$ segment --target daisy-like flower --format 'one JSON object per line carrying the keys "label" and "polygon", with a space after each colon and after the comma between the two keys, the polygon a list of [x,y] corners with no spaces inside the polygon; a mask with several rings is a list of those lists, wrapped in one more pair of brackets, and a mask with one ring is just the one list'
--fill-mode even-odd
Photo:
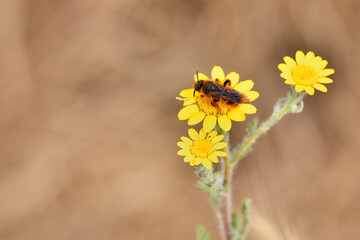
{"label": "daisy-like flower", "polygon": [[295,60],[287,56],[284,59],[285,63],[278,64],[278,68],[283,72],[279,75],[286,80],[285,82],[286,84],[295,85],[295,89],[298,93],[305,90],[308,94],[313,95],[316,89],[323,92],[327,92],[327,88],[322,84],[331,83],[334,81],[327,77],[334,73],[334,69],[324,69],[328,63],[327,61],[318,56],[315,57],[314,53],[310,51],[305,55],[302,51],[297,51],[295,56]]}
{"label": "daisy-like flower", "polygon": [[184,101],[184,106],[177,115],[180,120],[188,120],[188,125],[194,125],[204,120],[203,127],[207,133],[213,130],[217,121],[220,127],[225,131],[229,131],[232,125],[231,120],[236,121],[245,121],[245,114],[255,114],[257,109],[249,103],[258,98],[259,93],[255,91],[251,91],[254,85],[253,80],[246,80],[239,83],[239,74],[235,72],[232,72],[225,76],[224,72],[221,67],[215,66],[212,70],[211,75],[211,79],[204,74],[200,73],[194,75],[195,83],[202,80],[207,81],[211,81],[218,84],[223,85],[225,84],[227,88],[240,94],[241,98],[245,102],[239,103],[231,103],[226,99],[221,97],[214,103],[214,97],[204,94],[203,90],[197,91],[193,88],[183,90],[179,93],[182,98],[176,98]]}
{"label": "daisy-like flower", "polygon": [[182,148],[182,149],[177,152],[178,155],[185,157],[183,162],[189,162],[191,166],[198,165],[202,164],[206,169],[211,169],[213,163],[218,163],[218,156],[222,157],[227,156],[226,152],[220,150],[226,147],[228,143],[220,141],[224,138],[224,135],[217,135],[217,131],[213,131],[207,134],[203,128],[198,132],[192,128],[188,130],[189,138],[184,136],[180,138],[182,141],[178,142],[177,145]]}

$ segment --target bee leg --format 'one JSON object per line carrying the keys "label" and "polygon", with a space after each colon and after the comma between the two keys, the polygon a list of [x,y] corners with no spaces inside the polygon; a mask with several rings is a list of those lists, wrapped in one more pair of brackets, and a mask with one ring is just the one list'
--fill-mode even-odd
{"label": "bee leg", "polygon": [[212,106],[216,107],[220,107],[219,106],[217,103],[219,100],[219,98],[214,98],[212,102],[211,101]]}
{"label": "bee leg", "polygon": [[231,85],[231,81],[228,79],[224,82],[223,86],[224,85],[225,88],[228,84]]}

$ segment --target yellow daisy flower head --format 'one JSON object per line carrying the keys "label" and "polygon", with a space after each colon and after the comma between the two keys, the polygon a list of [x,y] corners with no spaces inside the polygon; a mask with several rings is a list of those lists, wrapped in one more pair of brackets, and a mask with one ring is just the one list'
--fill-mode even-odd
{"label": "yellow daisy flower head", "polygon": [[221,142],[225,135],[217,135],[217,131],[213,131],[207,134],[203,128],[198,132],[192,128],[188,130],[189,138],[184,136],[180,138],[182,141],[178,142],[177,145],[182,148],[182,149],[177,152],[178,155],[185,157],[183,162],[189,162],[191,166],[198,165],[202,164],[206,169],[211,169],[213,163],[218,163],[218,156],[222,157],[227,156],[226,152],[220,150],[227,146],[227,142]]}
{"label": "yellow daisy flower head", "polygon": [[334,81],[327,77],[334,73],[334,69],[324,69],[328,63],[327,61],[318,56],[315,57],[314,53],[310,51],[305,55],[302,51],[297,51],[295,56],[295,60],[287,56],[284,59],[285,63],[278,64],[278,68],[283,72],[279,75],[286,80],[285,83],[287,84],[294,85],[297,92],[300,92],[305,90],[308,94],[313,95],[316,89],[323,92],[327,92],[327,88],[322,84],[331,83]]}
{"label": "yellow daisy flower head", "polygon": [[188,125],[194,125],[204,120],[203,127],[206,132],[212,131],[218,122],[221,129],[225,131],[229,131],[232,125],[231,120],[236,121],[245,121],[245,114],[254,114],[258,110],[249,103],[258,98],[259,93],[255,91],[251,91],[254,85],[253,80],[246,80],[239,83],[239,74],[235,72],[231,72],[225,76],[223,69],[216,65],[211,72],[211,79],[202,73],[196,73],[194,76],[195,81],[194,88],[182,90],[180,93],[181,98],[177,98],[184,101],[184,106],[177,115],[180,120],[188,120]]}

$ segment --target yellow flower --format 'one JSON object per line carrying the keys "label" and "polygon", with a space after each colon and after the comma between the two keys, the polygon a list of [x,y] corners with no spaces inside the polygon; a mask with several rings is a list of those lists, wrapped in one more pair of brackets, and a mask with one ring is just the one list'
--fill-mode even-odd
{"label": "yellow flower", "polygon": [[219,162],[218,157],[222,157],[227,156],[227,153],[219,150],[227,146],[227,143],[221,141],[224,137],[224,135],[217,135],[217,131],[213,131],[207,134],[203,128],[198,132],[192,128],[188,130],[189,138],[184,136],[180,138],[182,141],[178,142],[177,145],[182,148],[182,149],[177,152],[178,155],[185,157],[183,162],[190,162],[190,166],[198,165],[202,164],[206,169],[211,169],[213,161],[215,163]]}
{"label": "yellow flower", "polygon": [[194,75],[195,83],[202,80],[209,81],[222,85],[227,81],[226,88],[236,92],[242,98],[242,103],[231,103],[226,99],[220,96],[214,105],[214,97],[207,95],[202,91],[195,91],[194,88],[182,90],[180,93],[181,98],[176,98],[184,101],[184,106],[177,115],[180,120],[188,120],[188,125],[194,125],[204,120],[203,127],[207,133],[213,130],[217,121],[220,127],[225,131],[229,131],[232,125],[231,120],[236,121],[245,121],[245,114],[254,114],[257,110],[253,105],[248,104],[258,98],[259,93],[251,90],[254,84],[252,80],[246,80],[239,83],[239,74],[235,72],[230,72],[226,77],[221,67],[215,66],[212,70],[210,80],[205,74],[199,73]]}
{"label": "yellow flower", "polygon": [[333,69],[325,69],[328,62],[320,57],[318,56],[315,57],[314,53],[310,51],[305,55],[302,51],[297,51],[295,57],[296,61],[288,56],[284,57],[285,63],[278,64],[278,68],[283,72],[279,75],[283,78],[286,79],[285,84],[295,85],[295,89],[298,93],[305,90],[308,94],[313,95],[316,89],[323,92],[327,92],[327,88],[322,84],[331,83],[334,81],[327,77],[335,72]]}

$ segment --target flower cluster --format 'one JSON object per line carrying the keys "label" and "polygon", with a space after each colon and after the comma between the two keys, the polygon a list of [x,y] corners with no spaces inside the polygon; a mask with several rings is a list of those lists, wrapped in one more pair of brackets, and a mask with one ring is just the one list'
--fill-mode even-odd
{"label": "flower cluster", "polygon": [[[222,142],[224,135],[219,134],[214,129],[218,123],[218,130],[228,132],[232,126],[232,121],[244,121],[246,118],[246,114],[254,114],[257,110],[251,103],[259,97],[259,93],[252,90],[254,83],[251,79],[239,82],[239,74],[235,72],[231,72],[226,75],[221,67],[215,65],[211,72],[211,78],[202,73],[196,73],[194,76],[195,83],[193,88],[182,90],[178,99],[183,101],[183,108],[179,111],[178,116],[179,120],[188,120],[188,125],[195,125],[203,121],[203,126],[199,132],[193,129],[189,129],[188,133],[190,138],[183,136],[178,144],[182,149],[178,151],[178,155],[184,156],[184,162],[189,162],[191,166],[202,165],[208,169],[212,169],[212,163],[216,163],[219,161],[218,157],[223,157],[227,156],[227,151],[220,151],[227,146],[227,142]],[[301,51],[297,51],[294,59],[287,56],[283,58],[285,63],[278,64],[278,67],[281,71],[280,76],[285,79],[285,83],[294,86],[295,91],[300,92],[305,91],[310,95],[314,95],[315,89],[323,92],[327,92],[327,88],[322,84],[332,83],[332,81],[328,76],[334,73],[334,70],[325,68],[328,62],[310,51],[306,55]]]}

